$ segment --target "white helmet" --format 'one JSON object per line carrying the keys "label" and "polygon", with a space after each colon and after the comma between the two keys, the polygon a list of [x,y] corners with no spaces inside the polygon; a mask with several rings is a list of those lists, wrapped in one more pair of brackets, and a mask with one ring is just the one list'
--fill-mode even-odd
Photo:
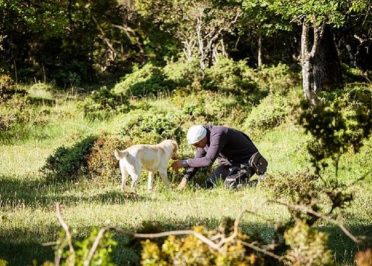
{"label": "white helmet", "polygon": [[206,128],[201,125],[195,125],[191,127],[190,127],[187,133],[187,140],[189,144],[194,144],[198,142],[204,138],[206,136],[207,132]]}

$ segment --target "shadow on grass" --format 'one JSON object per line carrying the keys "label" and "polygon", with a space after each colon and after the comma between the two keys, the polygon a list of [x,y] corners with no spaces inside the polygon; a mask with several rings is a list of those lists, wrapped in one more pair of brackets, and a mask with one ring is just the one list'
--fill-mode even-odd
{"label": "shadow on grass", "polygon": [[54,203],[58,202],[66,204],[87,202],[92,203],[92,202],[114,204],[123,204],[129,201],[138,201],[147,200],[147,198],[138,194],[118,191],[120,190],[112,190],[94,193],[95,194],[85,195],[81,194],[77,195],[70,193],[66,195],[63,194],[64,192],[75,189],[73,183],[53,183],[42,180],[30,180],[24,179],[20,180],[5,176],[0,176],[0,206],[10,206],[14,207],[20,204],[29,207],[47,207]]}
{"label": "shadow on grass", "polygon": [[[36,260],[39,264],[47,260],[53,261],[54,253],[52,246],[46,247],[42,246],[42,242],[38,240],[37,232],[6,232],[0,231],[0,258],[5,259],[9,262],[9,265],[31,265],[33,260]],[[196,216],[193,216],[180,219],[165,218],[160,221],[155,220],[149,221],[144,221],[138,228],[121,228],[131,232],[152,233],[176,230],[190,229],[194,226],[198,225],[202,225],[208,229],[217,229],[221,221],[215,218],[211,218],[201,219]],[[335,226],[326,226],[319,229],[329,234],[329,244],[336,257],[337,264],[352,264],[355,254],[359,250],[364,250],[363,246],[357,246]],[[116,265],[139,265],[141,248],[140,239],[134,239],[127,235],[116,233],[114,234],[118,244],[114,249],[112,255]],[[258,236],[266,242],[269,243],[274,234],[274,226],[266,223],[251,223],[243,221],[240,225],[241,230],[246,233]],[[371,238],[372,225],[353,225],[348,228],[356,235],[369,235]],[[75,229],[78,234],[74,237],[75,241],[87,236],[92,230],[92,226],[83,226]],[[57,236],[57,232],[62,228],[49,228],[51,236]],[[165,238],[156,240],[161,243]]]}

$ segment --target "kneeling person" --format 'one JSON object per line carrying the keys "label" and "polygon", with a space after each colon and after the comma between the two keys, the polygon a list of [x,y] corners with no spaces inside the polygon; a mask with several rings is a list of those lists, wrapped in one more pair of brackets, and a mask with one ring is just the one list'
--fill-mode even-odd
{"label": "kneeling person", "polygon": [[187,137],[188,143],[196,147],[195,157],[191,159],[181,160],[175,161],[172,165],[173,169],[177,170],[181,168],[187,168],[186,173],[178,187],[180,189],[186,188],[187,183],[195,174],[199,168],[211,166],[217,158],[219,162],[219,166],[207,179],[207,187],[214,187],[218,179],[221,178],[226,182],[232,177],[232,173],[236,174],[238,169],[240,170],[242,165],[254,164],[248,166],[246,174],[248,178],[257,171],[253,168],[255,162],[266,164],[262,166],[259,174],[263,174],[266,169],[267,163],[259,153],[256,147],[248,136],[242,132],[235,129],[222,126],[218,126],[208,125],[204,126],[200,125],[195,125],[188,130]]}

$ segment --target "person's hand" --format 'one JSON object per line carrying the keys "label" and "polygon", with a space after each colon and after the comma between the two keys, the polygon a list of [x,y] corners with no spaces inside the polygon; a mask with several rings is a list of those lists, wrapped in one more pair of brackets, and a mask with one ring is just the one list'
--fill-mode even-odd
{"label": "person's hand", "polygon": [[181,190],[185,189],[185,188],[187,185],[187,178],[186,177],[182,178],[182,179],[179,185],[178,184],[177,190]]}
{"label": "person's hand", "polygon": [[173,162],[171,166],[173,169],[173,170],[178,171],[179,169],[183,167],[182,161],[180,160],[176,160],[178,161]]}

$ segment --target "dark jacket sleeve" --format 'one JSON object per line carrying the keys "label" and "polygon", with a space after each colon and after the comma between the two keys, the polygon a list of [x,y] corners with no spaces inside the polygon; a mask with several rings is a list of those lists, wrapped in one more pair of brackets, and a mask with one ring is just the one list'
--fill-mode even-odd
{"label": "dark jacket sleeve", "polygon": [[207,152],[204,156],[199,158],[189,159],[188,158],[187,162],[190,168],[206,167],[212,165],[225,145],[226,141],[226,136],[222,131],[218,130],[219,131],[211,132],[209,146]]}
{"label": "dark jacket sleeve", "polygon": [[[198,169],[198,168],[189,167],[186,172],[185,177],[190,180],[196,173]],[[194,158],[202,158],[206,153],[204,149],[199,148],[198,147]]]}

